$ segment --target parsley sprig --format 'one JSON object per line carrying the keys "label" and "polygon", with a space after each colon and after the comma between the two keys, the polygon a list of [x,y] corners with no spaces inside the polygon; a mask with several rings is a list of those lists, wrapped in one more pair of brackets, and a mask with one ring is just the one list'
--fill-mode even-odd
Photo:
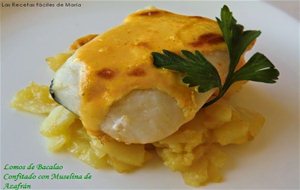
{"label": "parsley sprig", "polygon": [[153,60],[154,65],[159,68],[163,68],[179,72],[184,73],[183,82],[187,84],[190,87],[197,87],[198,92],[205,92],[213,88],[218,88],[219,92],[217,96],[204,105],[207,106],[219,100],[226,92],[233,83],[244,80],[254,81],[268,83],[275,83],[279,76],[279,72],[267,57],[260,53],[255,53],[238,71],[236,68],[241,57],[248,47],[261,33],[260,31],[252,30],[248,30],[244,31],[244,27],[242,25],[238,24],[232,13],[225,4],[221,10],[221,19],[216,18],[223,35],[224,40],[227,46],[230,60],[229,65],[229,70],[223,85],[220,78],[220,77],[216,68],[198,51],[192,52],[185,50],[181,51],[182,55],[177,55],[177,54],[167,50],[163,50],[163,53],[156,52],[152,52]]}

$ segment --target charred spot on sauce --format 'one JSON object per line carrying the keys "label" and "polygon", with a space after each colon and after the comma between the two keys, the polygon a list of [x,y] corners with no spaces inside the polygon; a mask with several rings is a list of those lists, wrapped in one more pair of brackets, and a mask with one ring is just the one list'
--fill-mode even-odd
{"label": "charred spot on sauce", "polygon": [[151,16],[158,15],[164,13],[164,11],[158,10],[151,10],[147,11],[144,11],[140,13],[136,14],[139,16]]}
{"label": "charred spot on sauce", "polygon": [[145,70],[141,68],[136,68],[128,72],[129,77],[130,76],[134,76],[138,77],[143,76],[146,74]]}
{"label": "charred spot on sauce", "polygon": [[149,43],[145,42],[139,42],[135,44],[136,46],[148,49],[151,49],[151,47]]}
{"label": "charred spot on sauce", "polygon": [[107,68],[103,68],[105,69],[102,69],[98,71],[96,71],[96,75],[102,78],[107,79],[111,79],[115,76],[115,72],[112,70]]}
{"label": "charred spot on sauce", "polygon": [[205,44],[211,44],[211,45],[220,43],[224,42],[224,41],[223,37],[219,34],[211,33],[208,33],[204,34],[198,37],[199,38],[195,41],[190,43],[193,47],[197,47],[201,46]]}

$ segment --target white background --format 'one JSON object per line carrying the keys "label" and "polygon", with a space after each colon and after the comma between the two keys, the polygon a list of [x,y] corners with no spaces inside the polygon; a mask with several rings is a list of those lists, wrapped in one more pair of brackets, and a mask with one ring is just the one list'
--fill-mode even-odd
{"label": "white background", "polygon": [[[64,166],[63,173],[91,173],[94,178],[90,181],[29,181],[33,188],[38,189],[52,188],[53,189],[74,188],[90,189],[94,188],[145,189],[155,188],[160,189],[178,189],[191,188],[184,184],[180,174],[172,172],[166,168],[158,161],[149,162],[146,167],[131,174],[120,174],[111,170],[96,170],[69,155],[48,153],[44,140],[39,133],[39,127],[42,117],[16,111],[9,107],[9,103],[16,92],[27,85],[32,81],[42,84],[49,84],[53,73],[48,68],[44,60],[47,57],[66,50],[73,40],[83,35],[91,33],[101,33],[114,26],[120,24],[125,16],[136,10],[151,5],[179,13],[191,15],[199,15],[214,18],[219,15],[220,9],[225,2],[200,2],[196,1],[158,2],[134,2],[81,2],[82,8],[1,8],[1,170],[2,174],[7,173],[3,170],[4,164],[25,164],[34,163],[51,164],[58,163]],[[259,51],[267,55],[278,68],[281,74],[278,82],[274,85],[250,83],[237,95],[234,101],[241,105],[259,112],[265,116],[267,121],[260,135],[250,144],[229,147],[227,151],[232,158],[225,172],[225,182],[217,184],[210,184],[200,189],[235,189],[272,188],[276,189],[299,188],[299,22],[295,19],[268,4],[260,2],[226,2],[230,7],[238,21],[248,29],[260,29],[263,33],[258,39],[255,47],[250,54]],[[5,182],[1,179],[1,188]]]}

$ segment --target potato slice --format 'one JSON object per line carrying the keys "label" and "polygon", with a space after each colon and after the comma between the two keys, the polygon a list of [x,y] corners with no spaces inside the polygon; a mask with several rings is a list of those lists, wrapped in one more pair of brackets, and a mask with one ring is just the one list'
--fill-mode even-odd
{"label": "potato slice", "polygon": [[70,137],[66,135],[58,135],[60,136],[48,137],[46,138],[47,146],[50,151],[55,152],[63,151],[65,146],[69,143],[70,139]]}
{"label": "potato slice", "polygon": [[135,166],[142,166],[145,160],[145,152],[144,145],[138,144],[133,144],[127,145],[123,143],[115,141],[115,140],[110,139],[105,142],[104,141],[103,151],[108,154],[111,158],[115,159],[124,163],[127,164]]}
{"label": "potato slice", "polygon": [[44,85],[39,85],[33,82],[30,85],[23,89],[18,92],[17,93],[13,99],[11,103],[11,106],[17,109],[34,113],[39,114],[45,114],[49,113],[58,105],[51,97],[49,93],[49,87]]}
{"label": "potato slice", "polygon": [[107,167],[107,156],[103,155],[100,159],[97,155],[90,147],[87,141],[86,143],[85,143],[81,141],[73,141],[71,145],[68,149],[69,152],[82,161],[86,163],[95,168],[103,168]]}
{"label": "potato slice", "polygon": [[[198,186],[206,184],[208,182],[218,182],[222,180],[222,169],[224,166],[227,159],[227,158],[226,154],[222,151],[218,145],[206,145],[204,146],[202,145],[196,148],[197,149],[194,153],[195,157],[199,158],[194,160],[192,165],[191,165],[187,168],[181,171],[183,177],[186,183],[193,186]],[[201,155],[196,155],[196,154],[200,154]]]}
{"label": "potato slice", "polygon": [[193,186],[197,186],[204,185],[207,181],[209,177],[208,170],[208,164],[209,164],[207,159],[202,159],[201,161],[197,162],[191,167],[187,170],[186,171],[182,171],[181,173],[186,184]]}
{"label": "potato slice", "polygon": [[172,135],[171,137],[159,142],[159,143],[163,144],[167,144],[169,148],[171,148],[173,152],[183,152],[183,151],[187,152],[191,152],[193,149],[194,148],[200,144],[204,143],[205,141],[206,134],[206,130],[202,128],[199,128],[199,130],[194,130],[188,129],[183,131],[183,132]]}
{"label": "potato slice", "polygon": [[204,109],[199,113],[200,121],[206,128],[211,129],[218,127],[227,122],[230,122],[232,118],[232,107],[228,102],[224,100],[221,100]]}
{"label": "potato slice", "polygon": [[214,140],[222,145],[235,144],[242,144],[247,142],[253,139],[258,133],[262,127],[264,123],[264,119],[260,114],[248,111],[248,110],[241,108],[235,108],[237,109],[233,111],[233,117],[232,121],[225,124],[220,127],[213,130],[213,136],[212,134]]}
{"label": "potato slice", "polygon": [[239,111],[244,117],[245,119],[246,117],[249,123],[249,137],[251,141],[260,131],[265,122],[265,119],[261,114],[239,107]]}
{"label": "potato slice", "polygon": [[110,157],[107,161],[110,166],[111,166],[117,171],[121,173],[127,173],[135,170],[136,168],[137,170],[137,166],[135,166],[128,164],[122,162],[117,159],[116,159],[112,157]]}
{"label": "potato slice", "polygon": [[68,152],[69,152],[82,161],[86,163],[95,168],[104,168],[108,167],[107,160],[107,155],[103,153],[99,154],[100,151],[101,153],[101,146],[96,152],[95,150],[91,145],[91,138],[87,133],[85,129],[84,129],[80,120],[75,120],[75,121],[70,127],[68,131],[70,135],[71,141],[70,139],[70,144],[67,148]]}
{"label": "potato slice", "polygon": [[172,150],[172,152],[180,153],[181,152],[190,152],[197,146],[204,143],[206,140],[207,133],[207,129],[201,126],[201,123],[197,121],[199,120],[196,117],[195,119],[187,123],[178,131],[172,135],[154,144],[157,147],[163,147],[168,148]]}
{"label": "potato slice", "polygon": [[76,115],[75,115],[66,109],[62,106],[58,106],[54,109],[53,109],[46,119],[43,122],[40,131],[42,135],[49,137],[56,136],[61,134],[65,132],[75,120],[76,119]]}
{"label": "potato slice", "polygon": [[89,142],[91,147],[95,153],[99,158],[101,158],[106,155],[106,154],[103,149],[103,145],[101,141],[97,137],[91,136],[90,135],[90,139]]}
{"label": "potato slice", "polygon": [[[233,83],[227,91],[223,97],[223,99],[227,99],[231,98],[231,97],[242,89],[242,87],[249,81],[238,81],[234,83]],[[243,60],[242,62],[244,62]]]}
{"label": "potato slice", "polygon": [[249,123],[241,120],[239,121],[235,121],[225,124],[221,127],[216,129],[213,131],[213,135],[217,142],[224,146],[224,145],[233,144],[240,144],[244,143],[248,141],[248,135]]}
{"label": "potato slice", "polygon": [[222,151],[221,151],[220,147],[216,146],[212,147],[214,148],[211,148],[207,155],[205,156],[209,158],[208,172],[209,180],[209,181],[214,182],[219,182],[223,180],[222,169],[223,169],[228,158],[226,154]]}
{"label": "potato slice", "polygon": [[208,118],[209,116],[211,120],[215,120],[219,122],[223,122],[223,123],[231,121],[232,115],[232,106],[227,102],[223,100],[224,101],[219,101],[217,102],[205,109],[203,111]]}
{"label": "potato slice", "polygon": [[48,65],[53,71],[57,71],[66,61],[67,59],[73,55],[74,51],[67,51],[69,52],[61,53],[60,53],[52,57],[50,57],[46,58],[46,61]]}
{"label": "potato slice", "polygon": [[193,154],[189,152],[185,153],[176,153],[167,148],[162,148],[164,149],[157,149],[157,152],[163,161],[165,165],[174,171],[182,171],[189,167],[192,164],[195,157],[194,154]]}

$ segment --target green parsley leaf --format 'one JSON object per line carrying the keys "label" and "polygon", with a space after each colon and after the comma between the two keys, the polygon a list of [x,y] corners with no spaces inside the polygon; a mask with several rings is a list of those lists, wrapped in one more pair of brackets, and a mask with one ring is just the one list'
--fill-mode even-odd
{"label": "green parsley leaf", "polygon": [[249,60],[245,65],[236,72],[235,73],[233,77],[232,76],[234,82],[244,80],[248,80],[260,82],[269,83],[275,83],[278,78],[279,74],[279,72],[266,56],[260,53],[255,53]]}
{"label": "green parsley leaf", "polygon": [[205,92],[215,87],[221,88],[221,80],[219,76],[218,72],[214,66],[197,50],[194,54],[188,51],[184,50],[181,52],[185,57],[180,56],[167,50],[163,50],[163,54],[155,52],[152,52],[154,62],[153,62],[156,67],[161,68],[161,67],[167,69],[184,73],[185,77],[183,78],[183,82],[187,84],[190,87],[198,86],[198,92]]}
{"label": "green parsley leaf", "polygon": [[232,13],[225,4],[221,10],[221,19],[216,18],[223,35],[224,40],[227,46],[230,60],[228,73],[224,84],[222,85],[220,77],[215,67],[198,51],[192,52],[185,50],[181,51],[182,55],[178,55],[167,50],[163,50],[163,53],[156,52],[152,52],[153,60],[154,65],[159,68],[163,68],[183,73],[184,74],[183,81],[185,83],[190,87],[197,87],[198,92],[205,92],[213,88],[219,88],[219,93],[216,97],[205,104],[206,107],[220,99],[234,82],[245,80],[268,83],[275,83],[279,76],[279,72],[267,57],[260,53],[256,53],[238,70],[235,69],[241,57],[249,46],[261,33],[260,31],[252,30],[244,31],[244,27],[242,25],[238,24]]}

